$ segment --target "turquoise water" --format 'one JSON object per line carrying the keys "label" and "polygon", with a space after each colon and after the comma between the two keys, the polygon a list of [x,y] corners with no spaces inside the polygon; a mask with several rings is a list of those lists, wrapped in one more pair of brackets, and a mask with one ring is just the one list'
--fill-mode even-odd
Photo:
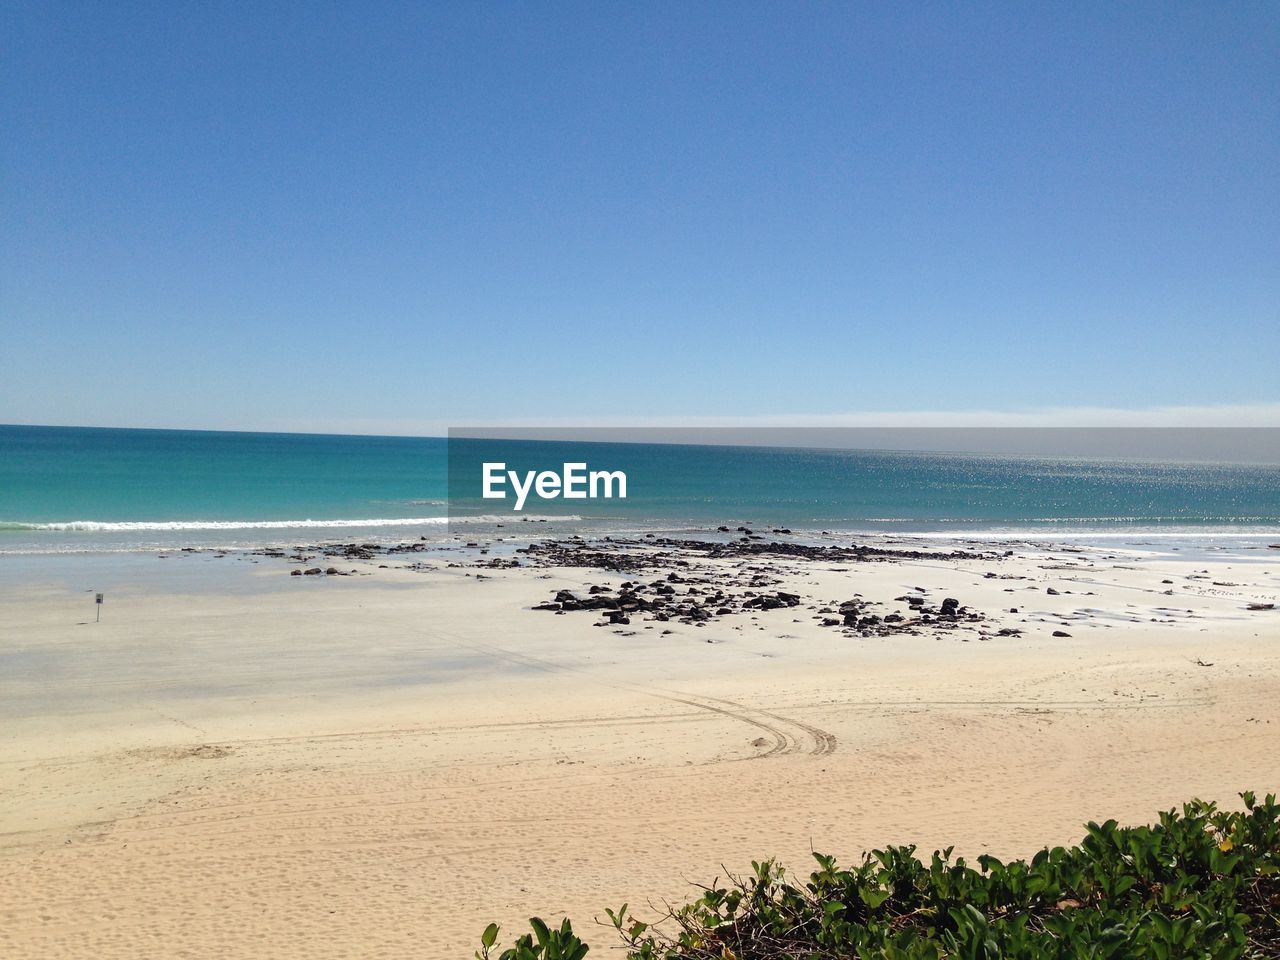
{"label": "turquoise water", "polygon": [[745,447],[474,440],[0,426],[0,551],[127,550],[190,544],[239,546],[329,539],[443,537],[449,515],[459,523],[516,519],[511,502],[480,499],[480,463],[499,459],[516,469],[543,469],[571,461],[628,473],[626,500],[532,500],[523,513],[573,531],[687,530],[742,523],[795,529],[926,534],[991,531],[1007,535],[1095,533],[1195,534],[1209,532],[1280,537],[1280,467]]}
{"label": "turquoise water", "polygon": [[133,522],[280,521],[312,517],[328,519],[409,518],[444,514],[446,441],[438,438],[396,438],[257,433],[0,426],[0,523]]}
{"label": "turquoise water", "polygon": [[446,512],[446,442],[439,438],[396,438],[226,432],[0,426],[0,551],[134,549],[187,545],[251,546],[348,531],[365,536],[384,530],[401,536],[411,528],[443,529]]}

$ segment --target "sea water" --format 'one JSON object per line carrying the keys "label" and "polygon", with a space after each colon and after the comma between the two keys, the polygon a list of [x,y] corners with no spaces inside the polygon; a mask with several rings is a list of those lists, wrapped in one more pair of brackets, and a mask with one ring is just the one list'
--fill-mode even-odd
{"label": "sea water", "polygon": [[[438,539],[450,535],[450,524],[502,525],[506,533],[525,534],[541,520],[537,533],[715,532],[719,525],[830,536],[866,535],[1065,538],[1280,540],[1280,467],[1272,465],[980,455],[972,454],[635,443],[596,443],[14,426],[0,426],[0,553],[142,551],[190,546],[246,547],[352,540]],[[531,467],[576,462],[628,472],[626,499],[536,501],[517,514],[510,504],[480,499],[480,465],[489,460]]]}

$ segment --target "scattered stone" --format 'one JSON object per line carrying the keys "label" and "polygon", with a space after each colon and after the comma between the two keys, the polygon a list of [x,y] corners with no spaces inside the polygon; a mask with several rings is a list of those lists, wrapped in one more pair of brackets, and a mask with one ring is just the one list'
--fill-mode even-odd
{"label": "scattered stone", "polygon": [[761,595],[748,600],[742,604],[744,609],[755,609],[768,610],[793,607],[799,605],[800,597],[795,594],[778,592],[771,596]]}

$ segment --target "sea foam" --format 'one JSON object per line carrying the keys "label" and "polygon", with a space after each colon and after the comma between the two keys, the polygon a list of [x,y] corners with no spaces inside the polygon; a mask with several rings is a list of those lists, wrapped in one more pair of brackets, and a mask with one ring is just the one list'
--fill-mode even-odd
{"label": "sea foam", "polygon": [[[447,517],[340,519],[238,520],[117,521],[80,520],[37,523],[0,521],[0,531],[98,532],[243,530],[362,528],[441,526],[451,523],[501,523],[527,519],[508,515],[486,515],[451,519]],[[529,521],[571,521],[582,519],[575,516],[528,516]]]}

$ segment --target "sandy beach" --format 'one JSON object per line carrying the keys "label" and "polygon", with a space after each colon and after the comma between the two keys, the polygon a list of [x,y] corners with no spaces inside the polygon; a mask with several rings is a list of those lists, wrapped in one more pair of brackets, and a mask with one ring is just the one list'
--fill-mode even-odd
{"label": "sandy beach", "polygon": [[1280,959],[1280,92],[1280,2],[1235,4],[49,3],[0,5],[0,346],[0,960],[522,960],[974,960]]}
{"label": "sandy beach", "polygon": [[[917,552],[974,556],[843,560],[769,553],[723,557],[633,543],[599,545],[605,553],[645,557],[640,572],[557,565],[553,554],[509,568],[474,550],[314,562],[348,575],[290,575],[311,562],[214,552],[36,562],[8,556],[0,598],[0,954],[12,957],[419,957],[428,935],[452,957],[468,957],[491,919],[513,933],[527,916],[571,916],[602,952],[612,937],[589,920],[626,901],[643,918],[696,893],[692,885],[770,855],[807,872],[812,849],[850,860],[872,846],[901,842],[1009,857],[1080,838],[1082,820],[1110,817],[1136,823],[1196,795],[1235,806],[1237,791],[1280,789],[1280,611],[1248,608],[1280,601],[1280,550],[1257,548],[1204,557],[1085,544],[912,544]],[[565,590],[580,598],[619,594],[624,582],[655,584],[726,583],[735,598],[704,622],[641,611],[602,627],[602,612],[534,610]],[[889,635],[844,625],[839,605],[857,597],[864,615],[900,617]],[[747,598],[795,595],[794,606],[742,608]],[[954,597],[963,615],[920,622],[919,610],[941,610]],[[91,591],[110,585],[101,623],[95,623]]]}

